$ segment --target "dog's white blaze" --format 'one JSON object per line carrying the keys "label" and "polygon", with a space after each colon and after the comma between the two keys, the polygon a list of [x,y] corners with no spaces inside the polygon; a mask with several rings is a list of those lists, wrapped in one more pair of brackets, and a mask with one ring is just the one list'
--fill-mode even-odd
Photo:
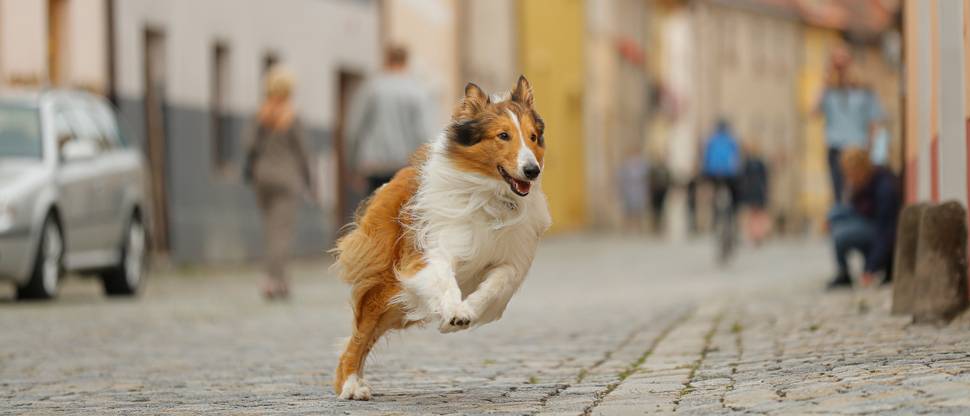
{"label": "dog's white blaze", "polygon": [[518,170],[522,173],[523,168],[530,163],[538,165],[537,159],[531,149],[528,147],[523,134],[520,123],[515,113],[508,109],[506,110],[516,127],[521,145],[518,154],[517,160],[518,166]]}

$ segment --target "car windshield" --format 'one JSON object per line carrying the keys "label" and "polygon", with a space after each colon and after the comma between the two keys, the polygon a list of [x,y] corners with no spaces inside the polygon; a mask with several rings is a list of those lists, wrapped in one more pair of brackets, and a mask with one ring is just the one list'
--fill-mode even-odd
{"label": "car windshield", "polygon": [[31,107],[4,104],[0,103],[0,158],[8,157],[40,159],[42,155],[42,139],[39,120],[38,111]]}

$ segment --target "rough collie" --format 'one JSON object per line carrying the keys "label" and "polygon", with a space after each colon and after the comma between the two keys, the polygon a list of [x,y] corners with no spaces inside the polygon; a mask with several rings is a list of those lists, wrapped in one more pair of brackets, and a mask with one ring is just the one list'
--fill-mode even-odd
{"label": "rough collie", "polygon": [[552,223],[540,182],[545,147],[543,122],[534,108],[533,92],[527,79],[521,76],[513,90],[504,96],[489,96],[472,82],[465,87],[464,96],[442,134],[415,154],[410,167],[404,168],[360,206],[353,230],[336,242],[337,267],[342,278],[352,285],[353,334],[340,358],[334,381],[335,392],[343,399],[368,400],[372,393],[363,378],[363,366],[372,346],[387,331],[424,323],[435,324],[442,333],[468,329],[499,319],[530,268],[540,237]]}

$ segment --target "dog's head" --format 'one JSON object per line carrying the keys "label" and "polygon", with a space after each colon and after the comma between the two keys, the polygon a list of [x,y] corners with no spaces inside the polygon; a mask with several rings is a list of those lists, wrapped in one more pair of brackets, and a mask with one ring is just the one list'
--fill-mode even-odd
{"label": "dog's head", "polygon": [[464,97],[454,113],[447,131],[448,140],[447,151],[449,157],[459,169],[480,174],[507,183],[512,192],[520,196],[527,196],[542,170],[545,146],[544,137],[544,123],[534,108],[534,100],[531,85],[524,76],[520,76],[508,99],[493,102],[481,88],[472,83],[466,84]]}

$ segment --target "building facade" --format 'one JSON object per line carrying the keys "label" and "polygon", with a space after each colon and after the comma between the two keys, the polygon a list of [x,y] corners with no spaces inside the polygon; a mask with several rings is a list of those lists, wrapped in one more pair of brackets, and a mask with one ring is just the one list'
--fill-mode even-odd
{"label": "building facade", "polygon": [[0,0],[0,86],[17,86],[34,87],[48,85],[77,87],[104,94],[109,92],[110,84],[108,67],[110,63],[108,48],[109,33],[108,4],[107,0]]}
{"label": "building facade", "polygon": [[[84,88],[112,97],[151,166],[156,247],[180,263],[245,260],[261,253],[255,199],[239,175],[251,119],[262,97],[261,74],[271,64],[281,62],[297,76],[296,103],[313,148],[323,207],[302,206],[297,247],[303,253],[318,253],[329,246],[339,227],[348,221],[360,195],[354,195],[341,157],[343,146],[341,121],[357,85],[380,69],[382,45],[397,44],[410,49],[411,71],[432,90],[437,126],[444,126],[467,81],[475,82],[491,92],[508,90],[521,72],[533,82],[539,111],[546,119],[550,146],[543,183],[554,219],[553,231],[620,228],[622,213],[615,173],[626,152],[639,148],[651,163],[665,163],[675,184],[667,198],[666,231],[671,238],[687,235],[687,182],[697,174],[699,148],[718,118],[730,119],[742,141],[754,143],[772,168],[772,211],[780,223],[794,230],[821,223],[830,201],[822,122],[811,110],[825,80],[828,52],[856,29],[812,11],[814,6],[849,3],[793,0],[618,0],[614,1],[564,0],[551,7],[543,0],[165,0],[0,0],[0,85],[52,85]],[[850,41],[857,61],[886,107],[894,145],[893,167],[911,166],[931,172],[919,159],[927,157],[910,137],[924,134],[930,147],[940,113],[928,105],[940,101],[932,76],[933,55],[912,66],[906,104],[917,107],[906,113],[906,146],[901,145],[899,67],[886,58],[878,37]],[[956,7],[942,0],[908,6],[907,16],[940,19],[924,10]],[[930,195],[933,176],[908,169],[908,185]],[[913,47],[910,33],[934,35],[907,17],[907,50],[930,53]],[[879,2],[883,17],[894,14],[894,0]],[[867,32],[878,33],[890,25],[884,18]]]}
{"label": "building facade", "polygon": [[[796,159],[805,147],[799,127],[797,86],[803,27],[798,15],[785,9],[736,7],[736,3],[709,1],[695,4],[693,24],[697,48],[695,58],[697,83],[692,102],[698,135],[703,138],[710,134],[717,120],[722,118],[728,121],[741,142],[756,150],[769,166],[770,173],[769,206],[779,225],[785,226],[793,222],[800,222],[803,216],[798,201],[801,194],[805,172]],[[817,181],[826,177],[812,178]]]}
{"label": "building facade", "polygon": [[458,23],[458,0],[380,0],[381,7],[383,42],[403,46],[409,50],[409,69],[430,91],[432,98],[435,126],[443,126],[449,117],[454,105],[461,96],[460,75],[460,62],[458,54],[460,39]]}
{"label": "building facade", "polygon": [[649,3],[637,0],[620,0],[607,2],[585,2],[587,26],[584,44],[585,85],[583,95],[584,148],[586,169],[586,225],[598,229],[613,229],[622,223],[621,194],[616,178],[618,166],[632,153],[640,153],[644,158],[650,153],[646,146],[649,87],[647,64],[649,57],[647,51]]}
{"label": "building facade", "polygon": [[[690,1],[658,0],[651,3],[647,66],[657,90],[653,95],[663,97],[652,111],[647,129],[650,152],[661,155],[681,186],[698,173],[698,156],[704,140],[720,117],[730,122],[739,139],[757,149],[770,168],[770,209],[780,232],[820,231],[832,201],[828,172],[823,120],[813,109],[825,84],[831,50],[840,45],[848,44],[866,84],[876,92],[886,112],[891,141],[890,165],[898,169],[901,165],[900,63],[885,42],[899,36],[893,27],[898,2],[817,2],[794,0],[702,0]],[[674,188],[668,199],[668,231],[674,239],[684,235],[687,227],[686,198],[681,189]],[[700,225],[708,222],[703,208],[709,204],[698,202]]]}
{"label": "building facade", "polygon": [[706,0],[692,2],[655,1],[650,12],[648,68],[655,93],[647,129],[648,148],[656,163],[665,163],[671,173],[674,185],[668,197],[666,219],[668,236],[677,240],[687,235],[689,222],[696,221],[702,228],[711,222],[707,193],[699,187],[696,217],[689,219],[687,183],[697,179],[700,169],[700,155],[705,141],[719,119],[727,121],[741,143],[757,151],[770,169],[769,209],[779,224],[787,231],[804,218],[799,202],[806,173],[795,159],[802,154],[804,143],[798,106],[798,85],[804,25],[798,14],[789,9],[748,2]]}
{"label": "building facade", "polygon": [[305,202],[301,208],[294,248],[298,254],[319,254],[328,248],[344,219],[339,216],[339,153],[334,151],[341,111],[351,92],[347,79],[362,79],[380,68],[379,1],[291,0],[269,2],[254,0],[164,0],[0,0],[0,79],[3,85],[84,88],[114,98],[131,141],[143,149],[151,171],[154,248],[177,263],[236,261],[257,257],[262,251],[259,219],[254,195],[242,179],[241,169],[255,111],[262,100],[262,73],[274,63],[282,63],[293,72],[298,82],[293,97],[313,155],[322,207]]}
{"label": "building facade", "polygon": [[967,207],[970,182],[970,171],[967,166],[970,161],[970,0],[938,0],[916,1],[904,1],[906,86],[905,109],[906,124],[905,163],[905,194],[908,202],[957,200]]}
{"label": "building facade", "polygon": [[[180,262],[235,260],[253,257],[261,252],[260,228],[254,196],[239,175],[255,112],[262,100],[262,75],[272,64],[281,63],[293,72],[298,83],[293,97],[312,152],[323,206],[314,207],[306,201],[301,208],[294,247],[299,254],[318,253],[328,248],[339,224],[336,212],[337,167],[333,136],[343,92],[341,78],[345,73],[365,75],[376,70],[379,57],[378,10],[375,2],[292,0],[280,2],[217,0],[201,2],[189,0],[128,0],[116,2],[114,12],[116,91],[118,106],[146,150],[153,174],[153,196],[164,203],[153,207],[162,233],[155,242]],[[313,41],[339,38],[340,42]]]}

